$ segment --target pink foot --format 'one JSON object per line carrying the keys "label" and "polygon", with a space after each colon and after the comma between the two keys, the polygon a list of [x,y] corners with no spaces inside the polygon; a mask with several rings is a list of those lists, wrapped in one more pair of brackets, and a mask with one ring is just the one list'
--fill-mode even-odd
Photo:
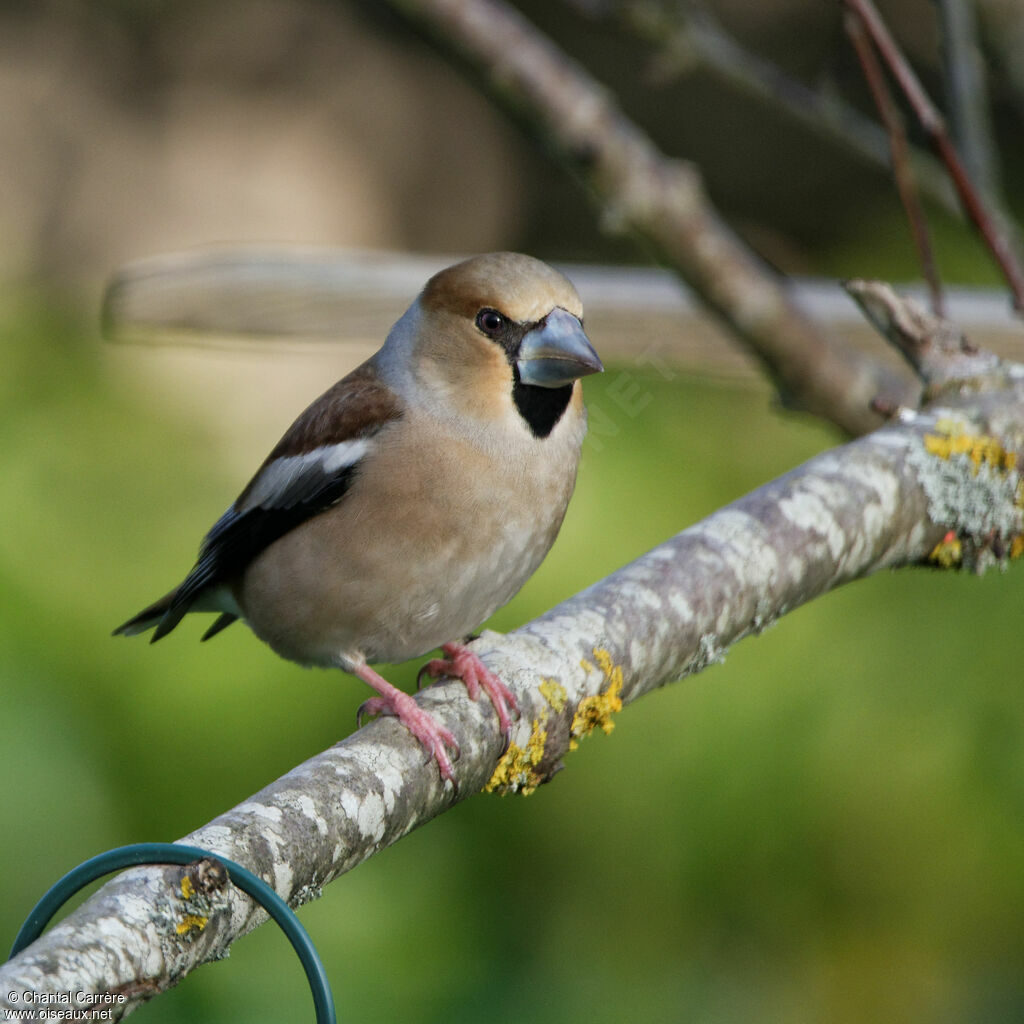
{"label": "pink foot", "polygon": [[459,746],[453,734],[439,723],[431,714],[420,707],[412,696],[395,687],[364,663],[351,671],[381,695],[363,702],[357,713],[357,720],[361,722],[363,715],[393,714],[423,746],[431,757],[437,762],[442,779],[449,781],[457,789],[452,766],[446,747],[458,754]]}
{"label": "pink foot", "polygon": [[477,654],[462,643],[450,642],[443,645],[441,649],[446,658],[433,659],[424,665],[419,674],[437,678],[441,676],[450,676],[461,679],[465,684],[469,695],[473,700],[477,699],[481,690],[487,693],[497,714],[502,733],[507,741],[511,731],[510,709],[518,715],[518,706],[513,693],[484,664]]}

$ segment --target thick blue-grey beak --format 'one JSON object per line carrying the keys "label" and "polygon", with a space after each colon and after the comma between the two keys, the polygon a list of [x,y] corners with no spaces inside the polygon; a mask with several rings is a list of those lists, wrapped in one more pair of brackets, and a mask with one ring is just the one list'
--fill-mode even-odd
{"label": "thick blue-grey beak", "polygon": [[586,375],[603,371],[603,364],[585,334],[579,320],[564,309],[556,308],[523,337],[516,359],[516,364],[522,383],[550,388],[565,386]]}

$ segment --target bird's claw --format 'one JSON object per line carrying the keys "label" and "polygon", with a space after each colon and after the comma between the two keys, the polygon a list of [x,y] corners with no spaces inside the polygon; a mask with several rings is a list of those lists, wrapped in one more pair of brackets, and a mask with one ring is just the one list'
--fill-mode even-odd
{"label": "bird's claw", "polygon": [[379,697],[376,697],[368,699],[361,704],[357,710],[356,714],[357,722],[357,729],[362,727],[364,718],[373,718],[380,714],[391,715],[395,713],[387,701]]}
{"label": "bird's claw", "polygon": [[423,687],[423,680],[424,676],[428,676],[432,679],[436,679],[445,673],[444,667],[446,663],[443,659],[436,658],[426,662],[418,671],[416,677],[416,687],[419,692]]}
{"label": "bird's claw", "polygon": [[412,697],[399,691],[393,698],[380,696],[365,700],[357,712],[357,724],[361,727],[364,716],[374,716],[382,714],[396,717],[427,751],[426,764],[431,760],[436,760],[443,779],[449,781],[457,792],[458,786],[454,776],[452,761],[447,752],[450,748],[456,760],[461,756],[461,749],[453,733],[437,721],[430,713],[419,706]]}
{"label": "bird's claw", "polygon": [[418,687],[424,675],[436,678],[443,676],[451,676],[462,680],[471,699],[477,700],[482,689],[487,694],[495,710],[507,747],[511,734],[511,724],[510,709],[518,718],[519,710],[514,694],[482,661],[477,654],[462,643],[453,642],[442,645],[441,649],[445,657],[433,659],[422,666],[417,675]]}

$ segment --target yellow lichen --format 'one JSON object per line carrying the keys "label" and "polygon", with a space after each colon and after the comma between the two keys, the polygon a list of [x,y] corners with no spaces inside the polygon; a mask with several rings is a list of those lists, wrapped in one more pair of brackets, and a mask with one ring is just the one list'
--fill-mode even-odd
{"label": "yellow lichen", "polygon": [[[525,747],[511,742],[484,788],[486,792],[518,792],[528,796],[553,773],[550,767],[540,768],[545,758],[548,739],[549,708],[557,715],[564,711],[568,703],[568,694],[564,686],[554,679],[543,679],[538,688],[548,706],[542,709],[541,717],[533,719],[531,733]],[[599,727],[607,734],[615,728],[611,716],[622,709],[623,672],[607,650],[594,648],[593,654],[596,665],[584,659],[580,664],[588,673],[600,669],[607,681],[604,690],[596,695],[585,698],[577,706],[570,729],[569,750],[576,749],[579,739]]]}
{"label": "yellow lichen", "polygon": [[1005,449],[998,439],[987,435],[974,435],[963,431],[960,426],[946,421],[939,421],[938,427],[941,431],[945,423],[947,429],[941,434],[926,434],[923,439],[925,448],[928,453],[943,459],[948,460],[957,455],[967,455],[976,470],[983,465],[988,465],[1004,473],[1016,469],[1017,453]]}
{"label": "yellow lichen", "polygon": [[539,686],[539,691],[556,714],[561,712],[565,706],[567,695],[566,689],[554,679],[544,679]]}
{"label": "yellow lichen", "polygon": [[1021,477],[1018,453],[1007,449],[997,437],[971,432],[968,422],[947,417],[937,421],[934,433],[923,435],[923,448],[930,455],[948,462],[959,457],[960,464],[969,467],[970,475],[977,477],[983,468],[987,471],[985,479],[988,493],[981,495],[985,499],[982,513],[976,512],[981,503],[976,495],[971,506],[972,516],[966,516],[967,503],[957,487],[962,485],[956,477],[942,479],[944,488],[933,501],[937,501],[939,515],[945,518],[950,507],[962,510],[957,531],[951,531],[929,552],[929,560],[945,568],[959,566],[978,567],[985,556],[1002,559],[1020,557],[1024,552],[1024,539],[1019,532],[1019,516],[1005,506],[1008,500],[1018,509],[1024,508],[1024,481]]}
{"label": "yellow lichen", "polygon": [[615,724],[611,716],[621,710],[622,706],[621,694],[623,682],[622,667],[615,665],[611,655],[606,649],[595,648],[593,652],[595,660],[608,682],[607,687],[601,693],[583,699],[577,707],[570,730],[570,750],[575,750],[578,745],[578,740],[592,732],[594,728],[600,727],[605,734],[610,734]]}
{"label": "yellow lichen", "polygon": [[936,563],[944,568],[950,568],[960,564],[962,560],[962,545],[960,540],[953,531],[949,531],[944,537],[932,550],[929,555],[929,560]]}
{"label": "yellow lichen", "polygon": [[177,935],[185,935],[193,931],[200,932],[204,930],[208,922],[208,917],[194,914],[186,914],[176,926]]}
{"label": "yellow lichen", "polygon": [[[545,707],[540,718],[533,720],[531,734],[525,748],[514,743],[510,744],[485,787],[485,792],[499,791],[504,795],[510,792],[519,792],[525,796],[532,794],[544,780],[536,768],[543,761],[548,734],[546,727],[548,720],[548,711]],[[566,689],[554,679],[543,679],[538,688],[550,708],[559,713],[564,709],[567,699]]]}
{"label": "yellow lichen", "polygon": [[525,748],[514,743],[510,744],[484,789],[487,793],[499,790],[504,794],[510,792],[521,792],[525,797],[533,793],[543,780],[536,768],[542,760],[547,739],[547,731],[544,727],[546,716],[543,720],[534,719],[530,737]]}
{"label": "yellow lichen", "polygon": [[181,897],[186,900],[190,899],[195,893],[195,887],[190,876],[186,875],[182,878],[180,890],[181,889]]}
{"label": "yellow lichen", "polygon": [[594,648],[593,653],[598,666],[610,680],[617,676],[619,686],[621,689],[622,675],[621,667],[616,666],[610,652],[602,648]]}

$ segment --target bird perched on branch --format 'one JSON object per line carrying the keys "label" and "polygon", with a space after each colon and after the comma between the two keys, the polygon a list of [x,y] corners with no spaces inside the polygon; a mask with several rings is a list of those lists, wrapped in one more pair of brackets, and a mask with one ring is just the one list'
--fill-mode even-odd
{"label": "bird perched on branch", "polygon": [[205,640],[240,618],[281,656],[304,665],[336,666],[358,677],[377,691],[361,712],[395,714],[436,760],[443,778],[454,781],[447,748],[458,751],[455,737],[409,695],[388,682],[367,663],[404,661],[441,645],[444,657],[427,662],[425,673],[461,677],[473,698],[486,691],[507,738],[515,697],[461,640],[518,591],[539,565],[555,540],[573,489],[586,421],[579,378],[603,369],[583,330],[580,298],[566,277],[534,258],[510,252],[473,257],[433,276],[372,358],[338,382],[299,416],[231,507],[205,535],[195,567],[179,586],[114,631],[129,636],[154,628],[153,641],[169,633],[189,611],[220,612]]}

